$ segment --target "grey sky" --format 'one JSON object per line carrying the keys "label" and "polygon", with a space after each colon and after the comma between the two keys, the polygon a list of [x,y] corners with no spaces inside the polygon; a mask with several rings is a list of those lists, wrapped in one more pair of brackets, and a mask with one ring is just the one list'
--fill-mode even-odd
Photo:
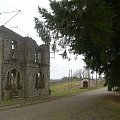
{"label": "grey sky", "polygon": [[[38,10],[38,5],[45,8],[49,9],[49,0],[0,0],[0,14],[1,12],[0,17],[0,25],[4,25],[10,18],[16,14],[15,12],[9,13],[5,13],[3,12],[7,12],[21,10],[21,11],[18,15],[5,25],[5,26],[19,34],[23,36],[27,36],[31,37],[35,40],[36,40],[38,44],[41,44],[42,42],[39,37],[38,37],[34,28],[35,23],[34,22],[34,17],[39,17]],[[74,60],[73,56],[71,55],[72,60],[71,61],[65,60],[63,60],[59,53],[56,53],[55,58],[56,59],[51,59],[51,78],[54,79],[58,79],[65,76],[68,76],[68,73],[69,69],[73,69],[73,71],[74,71],[83,67],[83,65],[85,65],[83,61],[81,60],[82,56],[79,56],[77,60]],[[53,56],[53,54],[50,55]]]}

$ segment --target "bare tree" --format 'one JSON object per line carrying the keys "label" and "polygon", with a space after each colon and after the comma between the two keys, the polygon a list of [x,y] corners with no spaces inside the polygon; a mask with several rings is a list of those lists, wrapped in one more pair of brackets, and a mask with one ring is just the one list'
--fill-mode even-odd
{"label": "bare tree", "polygon": [[85,67],[83,67],[83,78],[90,78],[90,69]]}
{"label": "bare tree", "polygon": [[76,70],[73,75],[75,77],[77,77],[81,79],[84,77],[82,77],[83,75],[83,70],[81,69],[77,70]]}

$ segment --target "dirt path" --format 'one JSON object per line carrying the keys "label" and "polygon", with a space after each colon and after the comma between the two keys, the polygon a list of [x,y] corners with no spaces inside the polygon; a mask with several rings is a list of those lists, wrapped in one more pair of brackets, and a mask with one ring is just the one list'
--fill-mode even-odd
{"label": "dirt path", "polygon": [[22,108],[20,108],[12,109],[0,112],[0,120],[120,120],[120,95],[111,93],[106,91],[106,88],[101,88],[103,89],[94,90],[78,94],[78,95],[70,97],[62,98],[63,99],[54,100],[49,102],[37,104],[35,105]]}

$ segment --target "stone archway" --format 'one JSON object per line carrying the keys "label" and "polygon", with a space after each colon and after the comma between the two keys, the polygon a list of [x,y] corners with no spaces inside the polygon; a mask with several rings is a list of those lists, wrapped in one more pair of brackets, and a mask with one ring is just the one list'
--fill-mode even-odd
{"label": "stone archway", "polygon": [[88,81],[83,81],[83,86],[84,88],[88,88]]}
{"label": "stone archway", "polygon": [[10,70],[9,70],[7,74],[6,86],[6,90],[9,90],[10,92],[10,97],[18,96],[18,89],[21,89],[20,80],[20,74],[18,70],[14,68]]}

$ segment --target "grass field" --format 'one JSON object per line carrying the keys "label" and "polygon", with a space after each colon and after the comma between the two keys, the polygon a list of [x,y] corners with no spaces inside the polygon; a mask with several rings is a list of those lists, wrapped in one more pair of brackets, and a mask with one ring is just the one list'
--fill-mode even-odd
{"label": "grass field", "polygon": [[[97,89],[95,88],[80,88],[80,81],[76,80],[69,81],[67,80],[65,81],[54,81],[56,82],[52,81],[50,85],[51,93],[52,96],[67,96],[75,94],[86,91],[93,89]],[[100,88],[104,86],[104,81],[98,81],[97,88]]]}
{"label": "grass field", "polygon": [[[4,101],[0,101],[0,107],[4,106],[2,107],[7,106],[14,105],[14,107],[21,107],[29,105],[36,104],[43,102],[52,100],[57,99],[60,97],[68,96],[71,95],[78,94],[78,93],[90,90],[91,89],[86,89],[80,88],[80,81],[76,80],[72,81],[56,81],[50,82],[51,95],[49,96],[43,96],[27,98],[23,98],[13,99],[15,100],[11,99],[8,99]],[[103,87],[103,83],[101,82],[99,83],[98,81],[98,85],[99,89],[101,87]]]}

